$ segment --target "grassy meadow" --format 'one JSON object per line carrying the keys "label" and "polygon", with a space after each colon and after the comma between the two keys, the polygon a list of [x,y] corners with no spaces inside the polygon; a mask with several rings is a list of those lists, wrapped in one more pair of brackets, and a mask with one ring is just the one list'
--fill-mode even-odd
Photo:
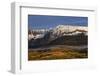
{"label": "grassy meadow", "polygon": [[55,47],[57,48],[43,49],[38,50],[34,49],[29,49],[28,54],[28,58],[29,62],[31,60],[48,60],[61,59],[73,59],[84,58],[88,58],[88,53],[87,49],[79,50],[75,50],[67,48],[59,48]]}

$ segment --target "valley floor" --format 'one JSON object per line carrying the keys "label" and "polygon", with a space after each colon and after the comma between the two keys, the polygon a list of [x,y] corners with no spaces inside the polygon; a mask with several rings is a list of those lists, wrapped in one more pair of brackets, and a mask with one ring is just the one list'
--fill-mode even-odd
{"label": "valley floor", "polygon": [[84,58],[88,58],[88,51],[87,46],[74,46],[60,45],[54,45],[56,46],[52,45],[54,46],[48,46],[35,49],[28,49],[28,59],[29,61],[36,60],[47,60],[62,59],[77,59],[82,58],[80,59]]}

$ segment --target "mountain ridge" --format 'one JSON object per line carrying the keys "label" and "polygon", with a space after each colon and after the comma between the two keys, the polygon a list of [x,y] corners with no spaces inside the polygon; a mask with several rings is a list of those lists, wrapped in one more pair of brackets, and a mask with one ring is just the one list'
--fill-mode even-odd
{"label": "mountain ridge", "polygon": [[[73,27],[71,26],[59,26],[46,32],[45,33],[43,37],[42,35],[44,34],[41,34],[41,37],[37,38],[33,38],[28,40],[28,45],[29,43],[28,47],[31,48],[35,48],[48,45],[75,45],[73,46],[78,45],[87,45],[88,44],[87,41],[88,37],[87,30],[84,30],[87,28],[77,27],[79,28],[75,27],[73,29],[75,30],[73,30],[71,29]],[[70,30],[70,29],[72,30],[71,31],[69,31],[66,29],[71,28],[68,30]],[[63,29],[64,31],[62,31]],[[66,31],[67,30],[67,33]]]}
{"label": "mountain ridge", "polygon": [[[32,29],[31,34],[28,35],[28,38],[29,40],[33,38],[34,39],[40,38],[44,36],[46,33],[51,32],[54,37],[56,37],[66,35],[70,35],[82,33],[84,33],[82,32],[86,33],[87,36],[87,27],[82,26],[78,26],[66,25],[59,25],[54,28],[46,30],[48,29],[43,29],[39,30],[41,29],[37,30],[33,30]],[[34,33],[38,33],[36,34],[34,36]],[[74,34],[72,34],[72,33],[73,33]]]}

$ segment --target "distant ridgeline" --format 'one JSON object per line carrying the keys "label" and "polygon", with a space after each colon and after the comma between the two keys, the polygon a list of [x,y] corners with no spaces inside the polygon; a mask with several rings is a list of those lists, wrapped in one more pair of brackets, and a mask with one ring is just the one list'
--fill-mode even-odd
{"label": "distant ridgeline", "polygon": [[86,45],[87,43],[88,31],[88,27],[86,26],[70,25],[60,25],[56,26],[57,27],[50,29],[52,28],[48,29],[38,29],[28,30],[28,40],[29,48],[31,48],[47,45]]}

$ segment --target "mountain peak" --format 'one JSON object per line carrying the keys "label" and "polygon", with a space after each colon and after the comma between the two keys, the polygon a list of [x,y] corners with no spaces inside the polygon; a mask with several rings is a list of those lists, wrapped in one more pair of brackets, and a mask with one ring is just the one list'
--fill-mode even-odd
{"label": "mountain peak", "polygon": [[65,36],[70,35],[76,35],[80,33],[85,33],[86,36],[87,34],[88,28],[85,26],[80,26],[76,25],[78,26],[68,25],[59,25],[54,28],[44,29],[33,30],[31,35],[30,33],[29,35],[29,39],[33,39],[32,38],[34,39],[35,36],[35,39],[43,37],[49,33],[50,33],[50,38],[54,39],[58,37],[64,36],[67,35]]}
{"label": "mountain peak", "polygon": [[59,25],[55,28],[64,28],[66,26],[64,25]]}

